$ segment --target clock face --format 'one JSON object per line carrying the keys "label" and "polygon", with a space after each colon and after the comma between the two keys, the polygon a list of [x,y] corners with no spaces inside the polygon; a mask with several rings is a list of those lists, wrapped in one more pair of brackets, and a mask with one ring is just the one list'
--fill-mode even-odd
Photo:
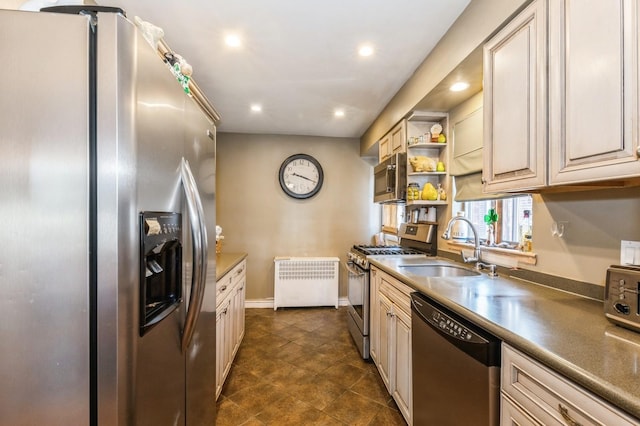
{"label": "clock face", "polygon": [[321,189],[323,181],[323,171],[321,166],[317,160],[309,155],[305,154],[296,154],[289,157],[282,163],[279,173],[279,179],[281,187],[286,194],[294,198],[301,199],[309,198],[316,194]]}

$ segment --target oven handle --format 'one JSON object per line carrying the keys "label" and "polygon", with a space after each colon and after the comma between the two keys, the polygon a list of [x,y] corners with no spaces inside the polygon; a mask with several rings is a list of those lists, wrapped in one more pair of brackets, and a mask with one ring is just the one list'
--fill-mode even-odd
{"label": "oven handle", "polygon": [[352,274],[355,275],[365,275],[366,273],[366,271],[360,270],[358,267],[358,270],[355,269],[351,266],[349,265],[353,265],[353,262],[351,261],[347,261],[349,262],[343,262],[343,264],[346,270]]}

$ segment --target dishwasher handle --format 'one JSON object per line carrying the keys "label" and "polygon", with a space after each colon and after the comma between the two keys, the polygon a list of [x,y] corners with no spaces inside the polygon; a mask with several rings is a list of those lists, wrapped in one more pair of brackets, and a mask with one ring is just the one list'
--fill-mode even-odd
{"label": "dishwasher handle", "polygon": [[451,312],[447,311],[433,303],[420,293],[412,293],[411,298],[412,322],[412,334],[416,328],[416,321],[423,323],[433,330],[437,335],[445,339],[452,345],[486,366],[500,366],[500,340],[494,336],[461,319]]}

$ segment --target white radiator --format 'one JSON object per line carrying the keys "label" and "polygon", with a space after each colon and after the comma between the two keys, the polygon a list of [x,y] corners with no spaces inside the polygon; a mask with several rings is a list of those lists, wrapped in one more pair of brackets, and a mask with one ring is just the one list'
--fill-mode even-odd
{"label": "white radiator", "polygon": [[275,257],[274,295],[274,310],[280,307],[332,306],[338,307],[339,263],[339,258],[335,257]]}

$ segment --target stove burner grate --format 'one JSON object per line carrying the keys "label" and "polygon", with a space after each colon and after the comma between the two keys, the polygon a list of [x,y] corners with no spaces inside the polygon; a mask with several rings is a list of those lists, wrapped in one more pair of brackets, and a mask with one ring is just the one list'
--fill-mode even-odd
{"label": "stove burner grate", "polygon": [[403,255],[420,254],[424,254],[424,252],[410,248],[399,246],[366,245],[354,245],[354,250],[365,255],[365,256],[372,255]]}

